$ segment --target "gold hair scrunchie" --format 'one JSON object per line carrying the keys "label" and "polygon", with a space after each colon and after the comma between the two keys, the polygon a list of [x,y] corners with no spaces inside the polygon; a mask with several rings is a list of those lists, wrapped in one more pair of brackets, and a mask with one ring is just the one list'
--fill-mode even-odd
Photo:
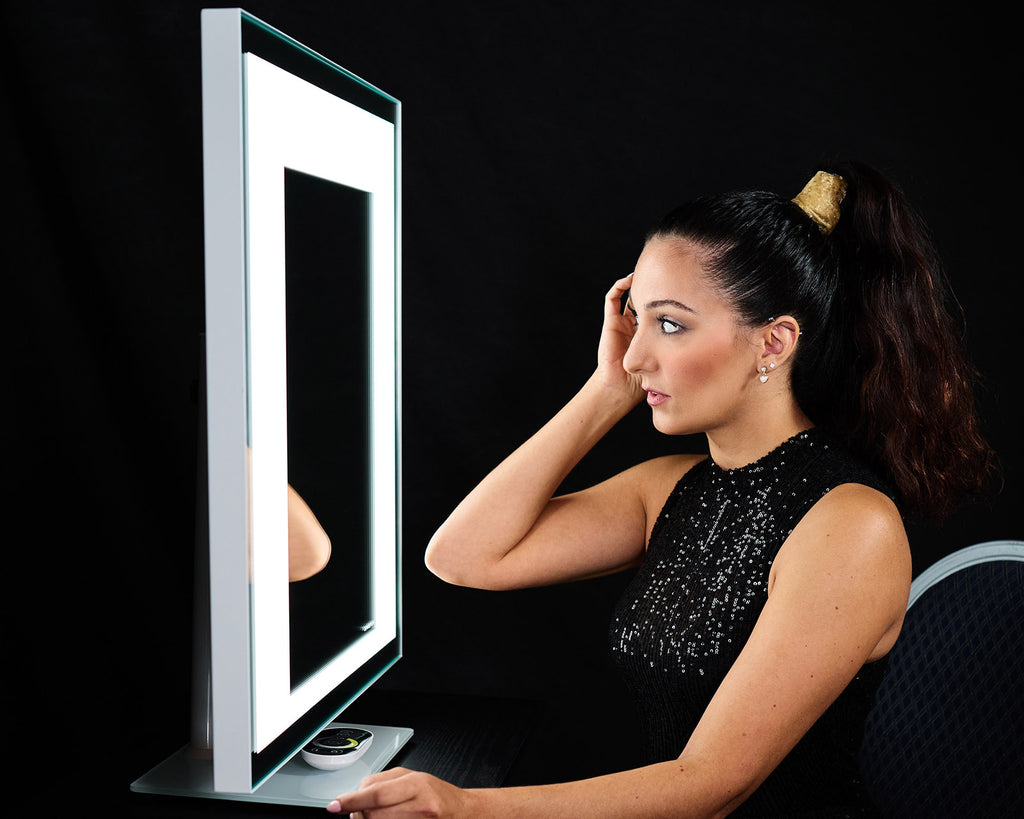
{"label": "gold hair scrunchie", "polygon": [[819,170],[792,201],[800,207],[818,226],[823,235],[829,235],[840,219],[840,205],[845,195],[847,187],[845,180],[840,176]]}

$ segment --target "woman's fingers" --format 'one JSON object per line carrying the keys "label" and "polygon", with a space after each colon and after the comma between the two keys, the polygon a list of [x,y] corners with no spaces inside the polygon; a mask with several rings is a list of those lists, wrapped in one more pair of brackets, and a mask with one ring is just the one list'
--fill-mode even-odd
{"label": "woman's fingers", "polygon": [[604,322],[598,350],[598,371],[603,382],[618,389],[626,389],[632,397],[638,400],[640,396],[638,379],[625,371],[623,367],[623,361],[632,340],[635,330],[635,317],[629,309],[623,315],[623,299],[627,298],[633,279],[632,273],[616,281],[606,294]]}
{"label": "woman's fingers", "polygon": [[411,770],[400,767],[395,767],[368,776],[363,779],[360,784],[360,788],[376,783],[398,778],[412,772]]}
{"label": "woman's fingers", "polygon": [[622,299],[626,294],[631,286],[633,274],[631,273],[626,276],[616,281],[606,295],[606,315],[622,315]]}
{"label": "woman's fingers", "polygon": [[365,778],[358,790],[347,794],[340,795],[327,806],[328,812],[339,814],[364,814],[368,817],[409,816],[436,816],[442,814],[443,790],[456,790],[435,777],[401,768],[396,768]]}
{"label": "woman's fingers", "polygon": [[399,806],[408,801],[415,793],[415,789],[408,787],[409,783],[399,778],[395,780],[386,780],[362,784],[358,790],[338,796],[327,807],[327,812],[341,814],[359,812],[370,812],[373,816],[378,811]]}

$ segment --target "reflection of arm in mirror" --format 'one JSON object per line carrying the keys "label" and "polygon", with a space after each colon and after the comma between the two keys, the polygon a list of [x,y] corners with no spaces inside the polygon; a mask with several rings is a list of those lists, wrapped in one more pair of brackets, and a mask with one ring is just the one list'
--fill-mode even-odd
{"label": "reflection of arm in mirror", "polygon": [[[331,553],[331,544],[328,536],[308,505],[289,483],[288,488],[288,539],[289,561],[289,582],[302,581],[317,574],[326,567]],[[251,449],[246,447],[247,467],[251,474]]]}
{"label": "reflection of arm in mirror", "polygon": [[[874,692],[902,625],[911,580],[911,557],[901,511],[941,518],[960,499],[982,489],[993,455],[978,431],[973,385],[926,232],[889,181],[863,165],[844,165],[804,202],[762,193],[710,197],[679,209],[651,234],[632,273],[609,290],[596,371],[563,410],[484,479],[456,508],[427,548],[426,565],[448,583],[492,589],[513,589],[574,580],[637,568],[613,614],[610,650],[636,700],[642,749],[641,766],[588,779],[529,787],[464,790],[425,774],[396,768],[373,776],[326,806],[330,813],[361,812],[366,816],[723,817],[743,805],[747,816],[874,815],[856,764],[856,751]],[[587,489],[552,497],[576,463],[645,396],[657,430],[670,435],[706,434],[709,455],[673,455],[646,461]],[[628,288],[630,316],[619,308]]]}
{"label": "reflection of arm in mirror", "polygon": [[305,580],[323,570],[327,564],[331,553],[331,543],[329,538],[312,511],[294,488],[288,485],[288,537],[289,559],[289,582]]}

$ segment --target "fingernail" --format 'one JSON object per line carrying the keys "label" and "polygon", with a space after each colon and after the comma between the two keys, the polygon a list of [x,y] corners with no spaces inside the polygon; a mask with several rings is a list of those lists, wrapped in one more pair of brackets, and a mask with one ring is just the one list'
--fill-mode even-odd
{"label": "fingernail", "polygon": [[341,813],[341,807],[340,803],[336,799],[327,805],[326,810],[331,813]]}

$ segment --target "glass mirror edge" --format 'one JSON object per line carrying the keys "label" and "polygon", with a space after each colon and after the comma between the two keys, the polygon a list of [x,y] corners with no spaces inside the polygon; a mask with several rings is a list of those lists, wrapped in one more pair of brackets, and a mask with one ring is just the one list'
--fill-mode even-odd
{"label": "glass mirror edge", "polygon": [[[306,744],[322,729],[339,718],[347,708],[387,673],[400,660],[400,652],[390,654],[384,662],[366,666],[371,676],[361,682],[355,690],[345,694],[333,701],[330,695],[324,698],[325,703],[329,703],[330,710],[312,720],[308,721],[312,728],[307,727],[302,730],[297,741],[292,739],[286,743],[289,747],[300,748]],[[261,786],[293,758],[294,754],[275,755],[270,765],[265,765],[260,763],[258,754],[253,754],[254,781],[252,786],[254,790]],[[390,651],[391,642],[381,652]],[[401,640],[397,635],[392,643]]]}
{"label": "glass mirror edge", "polygon": [[289,45],[325,66],[354,81],[378,95],[384,100],[397,105],[398,100],[354,73],[346,69],[260,19],[240,8],[239,15],[242,22],[251,24]]}
{"label": "glass mirror edge", "polygon": [[[381,272],[390,279],[393,296],[387,310],[391,316],[391,324],[395,329],[390,346],[393,396],[389,424],[395,437],[391,443],[393,447],[391,477],[393,481],[391,513],[393,517],[390,538],[395,570],[392,580],[395,591],[394,611],[396,619],[394,637],[386,646],[395,648],[393,656],[389,656],[382,668],[371,661],[362,667],[363,671],[376,670],[373,678],[338,706],[337,713],[345,708],[400,658],[402,653],[401,604],[401,424],[400,420],[401,334],[400,326],[401,308],[400,298],[401,284],[400,241],[401,164],[400,103],[349,72],[320,57],[292,39],[263,24],[260,28],[276,37],[288,47],[294,47],[307,56],[316,58],[319,64],[328,66],[344,77],[356,80],[361,88],[368,89],[392,103],[391,117],[384,117],[393,129],[391,160],[393,167],[391,222],[392,261],[389,269]],[[374,113],[370,108],[359,104],[369,113]],[[344,99],[348,94],[337,94]],[[325,699],[333,699],[329,694]]]}

